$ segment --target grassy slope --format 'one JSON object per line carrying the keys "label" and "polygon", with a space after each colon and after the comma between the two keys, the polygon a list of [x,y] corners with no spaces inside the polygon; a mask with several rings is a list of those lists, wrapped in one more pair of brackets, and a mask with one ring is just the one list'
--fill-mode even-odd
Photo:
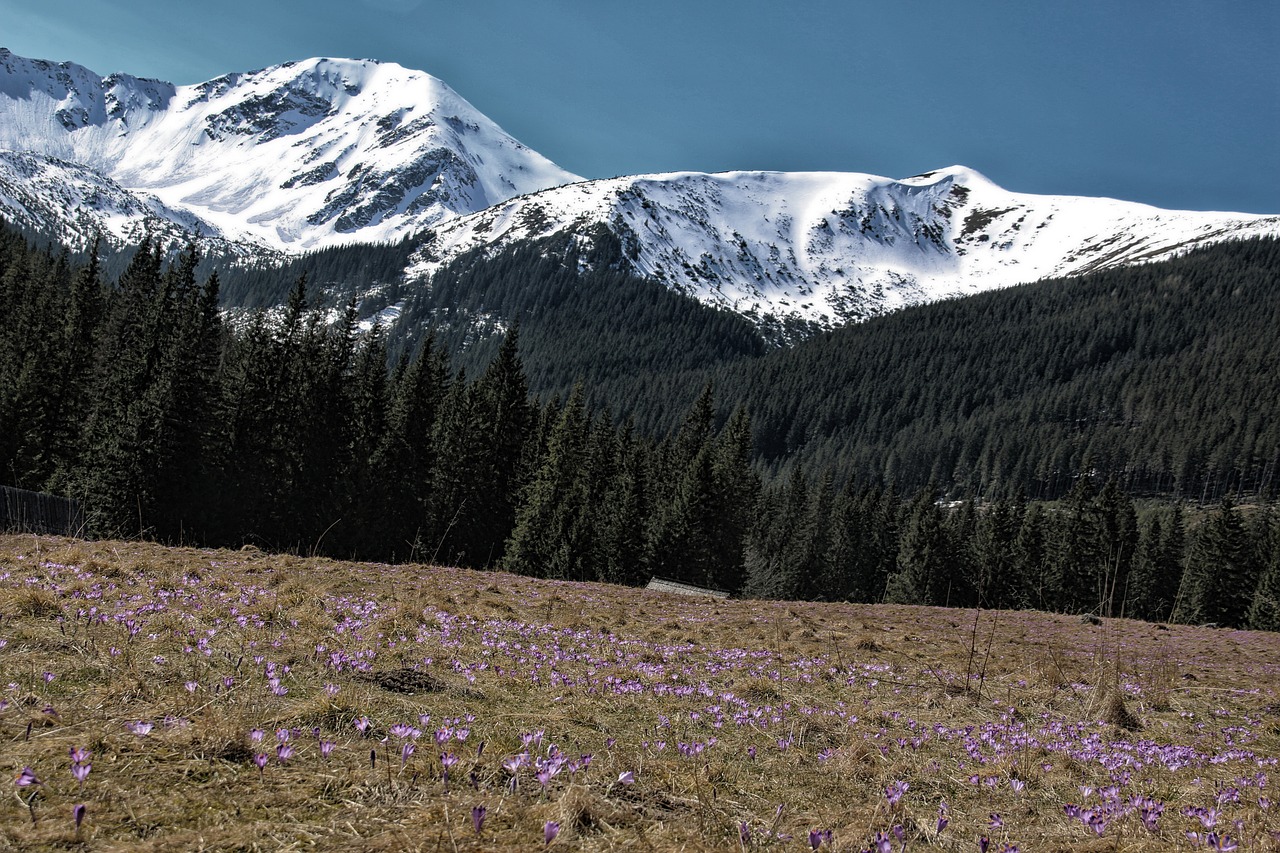
{"label": "grassy slope", "polygon": [[[1183,808],[1219,808],[1216,829],[1259,849],[1275,849],[1280,806],[1262,809],[1258,782],[1280,752],[1280,636],[1116,621],[1095,627],[1064,616],[901,607],[718,601],[425,566],[386,567],[240,552],[171,549],[145,544],[0,535],[0,766],[12,781],[29,765],[44,785],[9,789],[0,801],[0,848],[62,849],[79,840],[93,849],[539,849],[549,819],[563,826],[551,850],[741,850],[740,827],[746,821],[754,849],[807,850],[809,829],[831,829],[836,850],[863,850],[876,833],[900,825],[911,847],[974,851],[980,834],[1030,850],[1163,850],[1189,847],[1185,831],[1208,831]],[[562,767],[543,789],[531,765],[518,770],[514,791],[503,763],[526,749],[521,736],[537,732],[529,763],[557,745],[567,760],[593,755],[587,768]],[[1166,806],[1153,832],[1133,809],[1134,796],[1150,796]],[[92,768],[81,790],[70,773],[70,748],[89,748]],[[1096,808],[1102,832],[1064,814],[1067,803]],[[414,753],[402,761],[397,723],[421,729]],[[1141,729],[1122,729],[1113,684]],[[281,728],[296,752],[282,764],[275,753]],[[457,756],[446,794],[439,753]],[[895,806],[884,791],[898,780],[910,786]],[[76,803],[88,805],[78,837],[70,819]],[[471,809],[488,808],[481,834],[472,829]],[[155,724],[146,736],[125,728],[138,720]],[[455,731],[442,748],[433,735],[444,726]],[[366,736],[352,724],[361,715],[373,721]],[[417,678],[418,694],[391,690]],[[951,824],[936,831],[942,801]]]}

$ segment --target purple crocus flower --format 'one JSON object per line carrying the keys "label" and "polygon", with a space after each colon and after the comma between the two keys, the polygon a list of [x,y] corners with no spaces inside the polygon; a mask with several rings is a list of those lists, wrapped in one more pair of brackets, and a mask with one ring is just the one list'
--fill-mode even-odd
{"label": "purple crocus flower", "polygon": [[618,778],[618,783],[625,785],[632,785],[635,781],[634,771],[628,771],[621,772]]}
{"label": "purple crocus flower", "polygon": [[478,805],[473,807],[471,814],[473,823],[474,830],[478,836],[481,832],[486,815],[488,809],[483,805]]}
{"label": "purple crocus flower", "polygon": [[886,798],[890,806],[896,806],[899,802],[901,798],[909,788],[909,783],[900,780],[892,783],[886,788]]}
{"label": "purple crocus flower", "polygon": [[262,774],[267,763],[268,759],[268,754],[260,752],[254,755],[254,762]]}
{"label": "purple crocus flower", "polygon": [[292,745],[286,742],[282,742],[276,748],[278,759],[282,764],[292,757],[294,753],[294,749]]}
{"label": "purple crocus flower", "polygon": [[544,826],[544,839],[545,845],[550,845],[557,836],[560,830],[560,824],[555,821],[547,821]]}
{"label": "purple crocus flower", "polygon": [[322,740],[319,745],[322,757],[327,758],[329,757],[335,745],[335,742],[327,740]]}
{"label": "purple crocus flower", "polygon": [[978,845],[979,853],[987,853],[990,845],[990,839],[986,836],[980,836],[978,840]]}
{"label": "purple crocus flower", "polygon": [[77,804],[73,809],[73,820],[76,831],[79,831],[87,810],[85,804]]}
{"label": "purple crocus flower", "polygon": [[78,747],[72,747],[69,752],[72,763],[75,764],[83,763],[87,762],[91,754],[90,750]]}
{"label": "purple crocus flower", "polygon": [[42,784],[36,775],[33,769],[29,766],[24,766],[20,774],[15,780],[15,784],[19,787],[25,787]]}
{"label": "purple crocus flower", "polygon": [[76,763],[72,765],[71,770],[74,778],[82,785],[91,771],[92,764],[88,763]]}

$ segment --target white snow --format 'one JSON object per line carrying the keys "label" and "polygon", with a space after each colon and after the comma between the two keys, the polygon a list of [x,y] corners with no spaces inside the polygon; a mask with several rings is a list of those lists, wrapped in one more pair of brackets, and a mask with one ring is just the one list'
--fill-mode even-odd
{"label": "white snow", "polygon": [[[1022,194],[1006,191],[971,169],[955,166],[903,179],[853,173],[683,172],[584,182],[512,138],[439,80],[427,74],[372,60],[310,59],[186,86],[116,74],[105,79],[79,65],[24,59],[0,48],[0,214],[56,233],[71,244],[84,245],[98,228],[122,240],[136,240],[147,230],[171,240],[192,232],[228,252],[278,255],[360,241],[389,241],[430,229],[434,235],[407,273],[422,280],[469,248],[497,249],[514,241],[561,233],[587,240],[592,226],[605,225],[620,237],[635,272],[771,327],[788,318],[832,327],[912,304],[1042,279],[1164,258],[1215,241],[1280,233],[1280,216],[1170,211],[1118,200]],[[387,308],[380,320],[392,324],[396,313]]]}
{"label": "white snow", "polygon": [[1108,199],[1032,195],[1005,191],[972,169],[956,166],[901,180],[857,173],[677,173],[618,178],[554,188],[440,225],[409,271],[411,277],[426,277],[450,259],[470,249],[563,232],[581,234],[592,225],[605,222],[633,251],[634,272],[666,283],[705,302],[756,317],[797,318],[830,327],[908,305],[1027,282],[1168,257],[1211,242],[1260,235],[1280,235],[1280,216],[1168,211],[1144,205]]}
{"label": "white snow", "polygon": [[170,209],[189,212],[225,235],[278,250],[299,251],[355,241],[394,240],[448,218],[477,211],[508,198],[578,179],[512,138],[441,81],[427,74],[369,60],[310,59],[184,87],[117,74],[104,78],[78,65],[24,59],[0,48],[0,149],[44,155],[91,169],[129,193],[146,194]]}

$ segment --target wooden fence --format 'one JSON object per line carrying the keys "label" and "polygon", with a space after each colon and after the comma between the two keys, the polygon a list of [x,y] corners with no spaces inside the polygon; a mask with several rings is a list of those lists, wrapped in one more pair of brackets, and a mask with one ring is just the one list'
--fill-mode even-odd
{"label": "wooden fence", "polygon": [[22,532],[74,536],[83,536],[85,527],[84,514],[80,503],[76,500],[4,486],[0,486],[0,531]]}

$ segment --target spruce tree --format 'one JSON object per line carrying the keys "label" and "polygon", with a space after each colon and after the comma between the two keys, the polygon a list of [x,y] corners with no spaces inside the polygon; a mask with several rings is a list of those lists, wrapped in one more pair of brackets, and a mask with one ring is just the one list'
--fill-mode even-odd
{"label": "spruce tree", "polygon": [[1263,535],[1259,537],[1257,558],[1259,569],[1259,579],[1249,607],[1247,622],[1249,628],[1255,630],[1280,631],[1280,515],[1273,507],[1267,514],[1268,525],[1260,531]]}
{"label": "spruce tree", "polygon": [[1194,532],[1184,572],[1179,608],[1175,618],[1183,622],[1216,624],[1225,627],[1241,627],[1246,623],[1251,602],[1258,583],[1250,540],[1239,512],[1229,497],[1224,497],[1215,511],[1209,514]]}

